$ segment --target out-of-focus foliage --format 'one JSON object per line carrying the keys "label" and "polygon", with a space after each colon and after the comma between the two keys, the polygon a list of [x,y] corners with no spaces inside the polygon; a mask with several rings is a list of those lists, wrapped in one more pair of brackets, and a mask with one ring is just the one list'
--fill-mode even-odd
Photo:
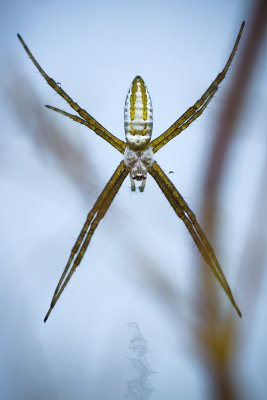
{"label": "out-of-focus foliage", "polygon": [[[157,374],[153,376],[153,399],[191,398],[195,399],[264,399],[266,370],[266,323],[264,319],[266,295],[266,147],[266,116],[259,110],[266,110],[266,90],[258,100],[257,86],[266,84],[266,0],[248,2],[248,11],[244,10],[244,2],[155,2],[147,3],[104,2],[94,3],[79,1],[72,9],[65,1],[58,10],[56,2],[38,5],[15,2],[6,3],[2,31],[2,46],[13,35],[15,41],[5,53],[5,70],[1,65],[1,117],[0,158],[2,236],[0,306],[2,321],[0,349],[0,397],[6,400],[21,399],[122,399],[125,395],[125,369],[129,335],[124,322],[132,320],[137,322],[152,351],[149,358]],[[205,130],[200,120],[161,155],[163,164],[198,216],[204,230],[215,247],[243,314],[242,320],[235,316],[213,276],[199,261],[200,256],[163,198],[149,180],[144,195],[132,195],[126,183],[88,250],[84,263],[74,278],[51,321],[44,328],[42,321],[54,286],[85,216],[98,195],[117,161],[110,158],[101,139],[94,140],[93,133],[44,109],[42,104],[58,102],[24,55],[16,63],[14,55],[22,54],[14,29],[18,30],[33,49],[41,64],[56,79],[62,75],[62,85],[75,97],[84,95],[81,104],[106,126],[107,120],[119,131],[119,124],[114,114],[113,103],[122,107],[126,92],[118,94],[143,67],[151,82],[144,76],[151,93],[155,111],[155,129],[167,127],[173,116],[168,109],[175,103],[175,118],[197,99],[190,93],[190,85],[201,93],[210,82],[198,82],[196,75],[204,74],[202,67],[214,64],[223,49],[218,45],[223,26],[208,25],[215,17],[218,24],[230,17],[236,24],[225,41],[230,44],[242,20],[246,19],[246,28],[232,70],[205,114]],[[195,39],[201,35],[204,64],[199,56],[199,66],[188,57],[195,51]],[[186,88],[174,84],[185,65],[188,81]],[[184,20],[190,25],[191,37],[184,31],[177,33]],[[245,143],[249,143],[255,152],[246,162]],[[216,52],[210,54],[206,31],[211,42],[216,39]],[[218,120],[213,121],[214,131],[207,124],[217,107]],[[87,78],[77,90],[78,74]],[[171,86],[172,100],[168,101],[166,82]],[[194,198],[190,185],[192,178],[197,193]],[[256,151],[254,146],[257,141],[265,147]],[[49,18],[42,11],[44,6],[49,8]],[[218,29],[213,39],[210,27]],[[239,245],[230,250],[239,235]],[[253,188],[251,176],[258,178]],[[51,40],[49,29],[56,33]],[[214,137],[213,146],[206,141]],[[249,131],[245,130],[247,123],[252,125]],[[106,77],[107,69],[114,78]],[[96,79],[96,70],[103,77]],[[94,33],[89,29],[95,23]],[[146,55],[153,61],[149,65]]]}

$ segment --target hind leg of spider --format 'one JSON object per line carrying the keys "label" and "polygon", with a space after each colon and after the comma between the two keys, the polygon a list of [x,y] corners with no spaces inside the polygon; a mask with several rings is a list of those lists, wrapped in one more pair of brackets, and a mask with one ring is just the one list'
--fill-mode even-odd
{"label": "hind leg of spider", "polygon": [[223,69],[217,76],[209,87],[201,97],[201,98],[197,100],[195,104],[191,107],[169,127],[166,131],[151,142],[150,145],[155,153],[161,148],[190,125],[195,119],[201,115],[204,110],[215,94],[218,87],[221,82],[225,77],[228,70],[232,62],[238,46],[244,27],[245,22],[243,22],[240,28],[238,35],[231,53]]}
{"label": "hind leg of spider", "polygon": [[[112,134],[90,115],[87,111],[82,108],[75,102],[72,99],[52,78],[47,75],[35,58],[20,35],[18,34],[17,36],[29,57],[35,66],[39,71],[48,84],[53,89],[63,98],[68,102],[71,107],[85,120],[89,123],[88,126],[98,135],[108,142],[119,151],[123,153],[126,146],[125,142],[124,142]],[[56,108],[50,106],[49,108],[68,116],[75,120],[74,116]],[[77,122],[81,122],[80,120]]]}

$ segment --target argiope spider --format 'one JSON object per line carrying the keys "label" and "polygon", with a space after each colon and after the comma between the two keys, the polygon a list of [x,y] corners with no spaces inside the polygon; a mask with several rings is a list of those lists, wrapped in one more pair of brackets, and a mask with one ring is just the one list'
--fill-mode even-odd
{"label": "argiope spider", "polygon": [[147,172],[153,177],[164,194],[175,212],[184,223],[204,259],[221,285],[240,317],[241,313],[236,304],[229,286],[211,245],[198,223],[194,214],[178,191],[154,159],[153,155],[172,139],[179,134],[201,115],[215,94],[219,85],[226,75],[237,49],[243,30],[245,22],[243,21],[232,51],[225,66],[199,100],[179,118],[163,134],[151,141],[152,128],[153,124],[151,99],[143,79],[139,76],[135,77],[129,90],[126,100],[124,112],[124,119],[126,142],[119,139],[108,131],[89,114],[70,98],[64,90],[51,78],[45,73],[32,54],[19,34],[18,37],[29,57],[50,86],[62,97],[66,100],[69,104],[80,116],[74,115],[51,106],[47,107],[68,117],[86,126],[108,142],[125,156],[120,163],[98,198],[89,214],[72,250],[66,266],[55,290],[50,307],[44,319],[46,321],[74,272],[80,263],[85,253],[89,243],[99,223],[106,213],[127,175],[130,174],[131,184],[131,190],[136,191],[134,180],[141,181],[140,191],[144,190],[147,176]]}

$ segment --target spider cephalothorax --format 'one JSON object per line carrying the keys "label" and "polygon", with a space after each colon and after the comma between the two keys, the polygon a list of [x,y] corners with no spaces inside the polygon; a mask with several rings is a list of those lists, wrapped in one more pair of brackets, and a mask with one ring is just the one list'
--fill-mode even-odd
{"label": "spider cephalothorax", "polygon": [[[140,192],[144,190],[145,182],[147,175],[148,170],[153,166],[154,160],[153,152],[150,146],[148,146],[143,150],[134,150],[127,146],[125,150],[124,157],[124,162],[127,169],[130,173],[130,177],[134,180],[143,181],[143,182],[140,188]],[[135,191],[135,186],[133,181],[131,179],[132,185],[132,190]]]}
{"label": "spider cephalothorax", "polygon": [[124,154],[124,159],[118,166],[93,206],[75,243],[61,277],[55,290],[50,307],[44,319],[46,321],[75,270],[81,262],[90,241],[99,223],[104,216],[126,177],[130,173],[132,191],[136,189],[134,180],[142,181],[140,191],[144,190],[147,174],[148,172],[155,180],[177,215],[184,223],[205,261],[212,271],[232,303],[239,316],[241,316],[240,310],[236,304],[229,286],[211,245],[198,223],[194,214],[176,188],[154,159],[153,155],[166,144],[185,129],[201,115],[215,94],[220,83],[224,78],[229,68],[237,49],[244,26],[243,22],[232,51],[225,66],[201,97],[164,132],[158,137],[151,141],[153,123],[151,99],[143,80],[139,75],[134,79],[127,96],[125,106],[124,115],[126,143],[112,134],[69,97],[65,91],[51,78],[44,71],[33,56],[20,35],[17,36],[30,58],[47,82],[58,94],[64,98],[79,115],[74,115],[51,106],[46,106],[88,127],[108,142],[122,154]]}

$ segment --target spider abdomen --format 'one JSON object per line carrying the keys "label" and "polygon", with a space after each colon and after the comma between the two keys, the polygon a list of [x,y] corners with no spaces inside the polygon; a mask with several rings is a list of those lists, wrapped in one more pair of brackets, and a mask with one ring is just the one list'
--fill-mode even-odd
{"label": "spider abdomen", "polygon": [[126,98],[124,113],[124,118],[125,134],[126,140],[130,148],[134,150],[140,150],[145,149],[150,141],[153,127],[153,114],[151,98],[144,82],[140,76],[136,76],[133,81]]}

